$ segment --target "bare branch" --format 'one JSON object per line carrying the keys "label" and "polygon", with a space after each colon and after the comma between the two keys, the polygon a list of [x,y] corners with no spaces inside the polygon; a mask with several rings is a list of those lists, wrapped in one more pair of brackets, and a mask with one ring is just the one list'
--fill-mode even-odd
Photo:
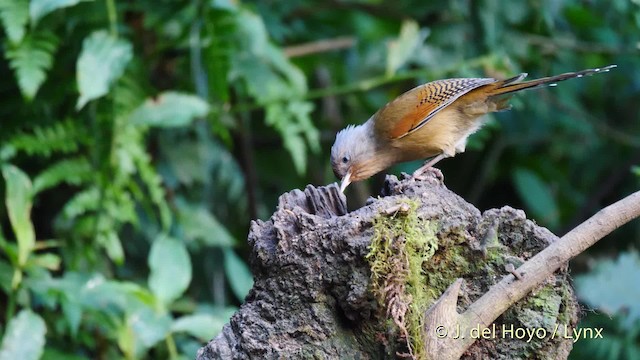
{"label": "bare branch", "polygon": [[[467,333],[471,327],[486,328],[511,306],[524,297],[532,290],[543,282],[564,264],[622,225],[640,216],[640,190],[605,208],[527,261],[515,271],[522,279],[518,279],[513,275],[507,275],[484,295],[468,307],[464,314],[458,314],[453,306],[440,306],[441,302],[451,298],[450,289],[460,289],[460,279],[454,283],[426,315],[426,332],[431,338],[426,341],[430,359],[458,359],[477,340],[470,337],[462,338],[455,338],[451,336],[438,337],[438,326],[449,324],[448,330],[458,325],[463,333]],[[441,319],[455,319],[457,323],[445,322]]]}
{"label": "bare branch", "polygon": [[353,47],[356,41],[354,37],[348,36],[340,37],[332,39],[326,39],[287,47],[283,50],[287,57],[298,57],[324,52],[348,48]]}

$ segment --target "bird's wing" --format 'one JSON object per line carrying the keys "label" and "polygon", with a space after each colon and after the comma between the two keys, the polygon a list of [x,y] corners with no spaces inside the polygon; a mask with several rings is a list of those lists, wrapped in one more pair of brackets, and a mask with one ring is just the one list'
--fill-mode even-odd
{"label": "bird's wing", "polygon": [[386,105],[375,115],[376,119],[375,125],[379,134],[386,134],[389,139],[401,138],[412,133],[423,126],[435,115],[458,98],[472,90],[497,81],[492,78],[455,78],[453,79],[440,80],[421,85],[405,93]]}

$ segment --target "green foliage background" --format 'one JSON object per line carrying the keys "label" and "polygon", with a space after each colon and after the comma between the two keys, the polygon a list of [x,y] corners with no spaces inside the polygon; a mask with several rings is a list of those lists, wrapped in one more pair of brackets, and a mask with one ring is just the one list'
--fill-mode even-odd
{"label": "green foliage background", "polygon": [[[491,116],[487,126],[474,136],[466,154],[440,162],[448,186],[482,209],[509,205],[526,209],[528,215],[560,235],[602,207],[637,189],[640,182],[640,3],[636,0],[411,1],[349,0],[310,1],[153,0],[0,0],[0,168],[0,197],[5,203],[0,209],[0,359],[193,358],[197,349],[219,331],[253,284],[245,260],[249,220],[269,217],[280,193],[309,184],[323,185],[334,181],[327,155],[336,131],[350,123],[362,123],[387,101],[422,82],[449,77],[484,76],[505,77],[525,71],[536,77],[616,63],[619,67],[608,74],[560,83],[557,88],[522,93],[513,100],[514,111]],[[603,312],[586,316],[583,326],[605,326],[603,341],[579,341],[572,356],[605,359],[636,359],[640,357],[639,260],[640,229],[637,222],[619,231],[573,262],[579,294],[584,303]],[[380,188],[382,176],[350,188],[349,199],[355,207]],[[412,171],[418,163],[399,165],[388,172]]]}

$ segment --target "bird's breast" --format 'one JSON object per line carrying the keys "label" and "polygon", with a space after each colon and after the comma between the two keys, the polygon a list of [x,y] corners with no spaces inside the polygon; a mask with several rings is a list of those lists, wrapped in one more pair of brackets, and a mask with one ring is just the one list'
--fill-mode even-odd
{"label": "bird's breast", "polygon": [[454,147],[461,136],[460,126],[462,121],[460,112],[453,108],[452,106],[441,111],[430,120],[422,127],[404,137],[390,140],[390,144],[398,153],[401,161],[408,161],[422,159],[437,155],[449,148]]}

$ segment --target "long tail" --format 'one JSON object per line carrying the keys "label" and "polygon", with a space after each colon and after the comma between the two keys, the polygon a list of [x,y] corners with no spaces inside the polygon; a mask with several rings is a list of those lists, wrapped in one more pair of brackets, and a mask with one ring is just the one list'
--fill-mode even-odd
{"label": "long tail", "polygon": [[573,78],[579,78],[584,76],[588,76],[599,73],[607,72],[612,69],[618,66],[616,65],[610,65],[605,67],[585,70],[574,72],[570,72],[554,76],[537,79],[520,83],[514,83],[526,77],[528,73],[523,73],[511,78],[502,81],[502,83],[497,87],[491,91],[491,96],[506,94],[522,90],[545,86],[555,86],[557,82],[567,80]]}

